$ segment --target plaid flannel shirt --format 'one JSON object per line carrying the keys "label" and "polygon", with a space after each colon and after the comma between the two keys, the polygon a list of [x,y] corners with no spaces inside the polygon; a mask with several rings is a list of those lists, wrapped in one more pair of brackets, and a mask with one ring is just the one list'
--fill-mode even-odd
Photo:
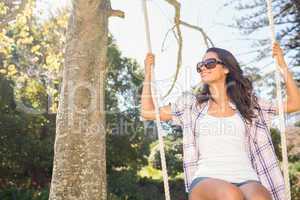
{"label": "plaid flannel shirt", "polygon": [[[258,102],[260,108],[254,108],[254,113],[259,115],[253,120],[251,125],[246,123],[245,122],[246,130],[246,134],[245,141],[247,153],[253,168],[257,174],[260,181],[268,190],[271,193],[273,200],[285,200],[285,185],[278,158],[277,159],[271,137],[270,128],[272,117],[277,114],[275,105],[271,102],[258,97]],[[186,192],[188,192],[193,178],[198,166],[199,151],[197,149],[197,142],[195,134],[196,132],[196,123],[201,123],[199,119],[204,113],[205,108],[208,106],[207,102],[197,106],[196,96],[190,92],[186,92],[179,96],[175,102],[171,104],[172,118],[173,124],[181,125],[183,132],[183,164],[185,187]],[[235,103],[230,102],[230,106],[234,109],[236,109]]]}

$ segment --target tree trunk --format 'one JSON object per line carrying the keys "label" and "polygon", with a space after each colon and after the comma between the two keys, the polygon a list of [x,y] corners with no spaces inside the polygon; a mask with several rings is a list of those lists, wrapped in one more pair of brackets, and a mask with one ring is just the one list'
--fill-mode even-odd
{"label": "tree trunk", "polygon": [[105,135],[104,90],[106,62],[107,43],[108,33],[108,22],[110,7],[109,0],[73,0],[73,5],[68,28],[63,77],[56,123],[56,135],[54,149],[54,159],[53,170],[49,200],[103,200],[107,198],[106,168]]}

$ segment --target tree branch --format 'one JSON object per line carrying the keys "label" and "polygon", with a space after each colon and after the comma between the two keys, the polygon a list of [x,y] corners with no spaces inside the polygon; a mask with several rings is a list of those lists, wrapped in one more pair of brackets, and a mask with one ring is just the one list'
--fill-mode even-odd
{"label": "tree branch", "polygon": [[125,17],[125,13],[124,12],[120,10],[116,10],[110,9],[109,14],[109,16],[114,17],[126,18]]}
{"label": "tree branch", "polygon": [[175,85],[176,81],[178,77],[179,72],[182,62],[182,50],[183,42],[182,35],[180,27],[180,18],[181,10],[180,12],[181,7],[180,3],[176,0],[166,0],[167,2],[173,6],[175,10],[175,14],[174,18],[175,26],[177,34],[178,47],[179,46],[177,54],[177,63],[175,75],[173,82],[170,88],[167,93],[162,97],[164,98],[170,94]]}
{"label": "tree branch", "polygon": [[175,38],[178,43],[179,41],[176,34],[174,30],[175,26],[175,24],[173,27],[169,29],[165,35],[164,39],[162,43],[161,49],[162,53],[164,50],[165,42],[168,36],[169,32],[173,31],[171,32],[173,33]]}
{"label": "tree branch", "polygon": [[194,25],[192,25],[188,23],[181,20],[180,19],[180,24],[196,30],[200,31],[204,39],[205,44],[208,49],[209,47],[208,41],[209,42],[211,46],[215,46],[214,45],[212,41],[204,31],[202,28]]}
{"label": "tree branch", "polygon": [[[170,88],[167,93],[162,97],[164,98],[170,94],[175,85],[176,81],[178,77],[179,72],[182,62],[182,50],[183,44],[182,33],[180,27],[180,25],[183,25],[197,30],[201,32],[204,38],[205,43],[208,48],[208,41],[213,45],[212,41],[210,39],[207,35],[203,30],[202,28],[192,25],[189,24],[180,20],[181,11],[181,7],[180,3],[176,0],[165,0],[165,1],[173,6],[175,10],[175,14],[174,19],[175,25],[169,30],[167,34],[168,34],[171,29],[175,33],[174,29],[176,28],[175,37],[178,43],[177,62],[176,70],[174,79]],[[176,34],[177,32],[177,36],[176,38]]]}
{"label": "tree branch", "polygon": [[108,8],[108,13],[109,17],[116,17],[125,18],[125,14],[124,12],[120,10],[116,10],[112,9],[111,3],[110,0],[106,2],[108,2],[108,6],[107,10]]}

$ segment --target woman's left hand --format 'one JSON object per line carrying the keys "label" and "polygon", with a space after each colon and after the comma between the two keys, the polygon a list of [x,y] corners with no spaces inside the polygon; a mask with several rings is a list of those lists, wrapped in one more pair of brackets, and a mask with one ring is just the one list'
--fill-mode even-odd
{"label": "woman's left hand", "polygon": [[286,63],[284,58],[283,51],[280,46],[278,42],[274,42],[272,48],[272,57],[275,57],[276,61],[279,65],[281,73],[284,73],[288,68],[287,64]]}

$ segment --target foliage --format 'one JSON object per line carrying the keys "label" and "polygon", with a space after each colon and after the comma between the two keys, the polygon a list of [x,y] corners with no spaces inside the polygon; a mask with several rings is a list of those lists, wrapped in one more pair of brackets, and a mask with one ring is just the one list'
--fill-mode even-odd
{"label": "foliage", "polygon": [[[167,166],[168,174],[170,178],[174,178],[179,175],[183,173],[182,158],[183,153],[182,148],[182,130],[179,130],[175,128],[177,127],[173,127],[172,131],[173,132],[164,138],[165,152]],[[159,145],[158,141],[156,141],[152,143],[151,153],[148,159],[149,165],[156,169],[162,170],[161,169],[161,162],[159,150]]]}
{"label": "foliage", "polygon": [[0,134],[1,138],[0,161],[2,163],[0,167],[1,183],[0,187],[11,183],[16,184],[26,185],[30,184],[34,187],[43,187],[47,185],[50,179],[50,175],[52,170],[53,138],[55,126],[54,118],[48,115],[30,115],[17,111],[15,108],[13,96],[13,83],[2,76],[0,76],[1,83],[0,94],[1,105],[0,112],[2,113],[0,116]]}
{"label": "foliage", "polygon": [[300,183],[299,177],[299,173],[300,169],[298,169],[298,173],[292,174],[294,173],[290,173],[290,177],[291,193],[291,199],[296,200],[300,200],[300,188],[299,181]]}
{"label": "foliage", "polygon": [[23,188],[17,188],[13,187],[11,188],[7,188],[3,190],[0,194],[0,199],[3,200],[48,200],[49,193],[48,188],[47,188],[40,190],[31,189]]}
{"label": "foliage", "polygon": [[300,121],[298,121],[293,125],[299,127],[300,127]]}
{"label": "foliage", "polygon": [[275,150],[276,155],[279,161],[282,161],[281,146],[281,138],[279,130],[274,128],[271,128],[270,131],[271,131],[271,135],[273,143]]}
{"label": "foliage", "polygon": [[[251,47],[255,57],[253,62],[262,60],[266,58],[271,58],[271,43],[269,35],[266,37],[260,33],[270,33],[269,22],[267,12],[267,4],[266,0],[251,1],[247,2],[240,0],[228,0],[225,6],[230,6],[235,8],[239,12],[239,16],[235,20],[235,22],[229,24],[228,26],[237,29],[248,38],[253,40]],[[300,64],[300,27],[300,5],[299,1],[289,0],[273,0],[273,13],[276,32],[276,37],[284,51],[287,62],[297,84],[300,88],[300,74],[298,69]],[[262,87],[265,93],[266,92],[272,97],[276,96],[274,73],[269,73],[262,76],[256,71],[272,63],[268,63],[264,66],[249,67],[252,72],[249,73],[254,81],[254,84],[258,86],[255,89],[262,93]]]}
{"label": "foliage", "polygon": [[[300,172],[300,162],[299,157],[294,157],[290,155],[288,156],[289,164],[289,176],[290,180],[291,190],[292,199],[299,200],[300,194],[300,185],[299,187],[300,180],[299,176]],[[280,162],[282,162],[281,144],[281,140],[280,133],[278,129],[271,128],[271,134],[273,143],[275,148],[275,152]],[[289,147],[288,149],[288,154],[289,152]]]}
{"label": "foliage", "polygon": [[[299,38],[300,30],[300,2],[292,0],[273,0],[273,12],[274,20],[277,32],[278,32],[277,37],[283,47],[290,55],[292,59],[291,66],[299,66],[300,62],[299,56],[300,44],[300,36]],[[249,2],[244,2],[240,0],[233,0],[225,5],[230,5],[235,7],[241,14],[236,20],[231,26],[238,28],[240,31],[246,35],[251,36],[251,34],[257,34],[261,31],[269,31],[269,23],[267,13],[267,2],[264,0],[260,0]],[[258,47],[258,59],[266,57],[268,52],[270,52],[268,44],[270,43],[269,38],[261,38],[256,41],[253,45],[253,47]]]}
{"label": "foliage", "polygon": [[[20,103],[20,109],[33,110],[40,113],[53,109],[57,106],[56,104],[52,105],[50,104],[56,101],[60,76],[59,76],[63,61],[63,49],[65,42],[65,34],[68,14],[64,13],[44,23],[39,23],[37,18],[33,14],[33,10],[35,5],[35,1],[29,1],[23,12],[18,15],[14,23],[7,25],[0,33],[0,43],[2,48],[0,50],[0,73],[4,74],[6,77],[14,81],[16,86],[15,94],[16,98]],[[48,101],[49,97],[53,97],[53,102]]]}
{"label": "foliage", "polygon": [[137,183],[139,179],[138,172],[143,166],[147,165],[147,155],[150,153],[149,146],[152,141],[152,139],[145,134],[144,124],[139,120],[139,105],[140,99],[139,94],[142,81],[139,67],[135,61],[121,56],[121,54],[114,42],[112,36],[110,36],[108,51],[108,65],[106,89],[106,97],[107,143],[107,161],[108,183],[108,190],[122,199],[141,199],[142,195],[135,192],[139,187]]}
{"label": "foliage", "polygon": [[35,4],[35,0],[28,0],[24,10],[16,16],[15,20],[5,26],[0,33],[0,74],[1,80],[0,95],[1,107],[0,124],[1,146],[3,147],[0,151],[2,164],[0,168],[1,177],[0,182],[0,187],[7,187],[38,188],[47,187],[51,178],[55,129],[55,114],[48,112],[51,105],[49,100],[51,95],[55,96],[51,91],[55,90],[57,95],[57,88],[52,86],[56,84],[50,84],[51,81],[58,82],[59,78],[58,74],[63,60],[62,56],[64,40],[63,30],[65,30],[67,16],[64,14],[41,24],[33,14]]}

